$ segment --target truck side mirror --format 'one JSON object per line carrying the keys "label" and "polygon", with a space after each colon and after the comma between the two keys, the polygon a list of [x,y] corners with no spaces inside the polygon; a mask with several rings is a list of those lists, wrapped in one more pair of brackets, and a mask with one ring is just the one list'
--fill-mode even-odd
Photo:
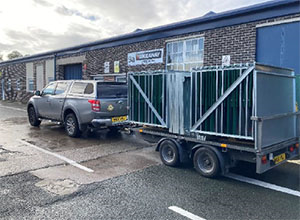
{"label": "truck side mirror", "polygon": [[38,90],[34,92],[34,95],[39,96],[41,96],[41,92]]}

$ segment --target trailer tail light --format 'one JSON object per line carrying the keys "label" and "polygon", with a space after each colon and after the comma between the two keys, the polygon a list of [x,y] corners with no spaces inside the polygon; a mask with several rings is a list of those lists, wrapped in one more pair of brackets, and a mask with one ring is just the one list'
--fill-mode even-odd
{"label": "trailer tail light", "polygon": [[297,143],[296,145],[295,143],[295,148],[299,148],[299,143]]}
{"label": "trailer tail light", "polygon": [[88,100],[88,101],[91,105],[91,107],[92,111],[99,112],[100,112],[100,101],[98,100]]}
{"label": "trailer tail light", "polygon": [[267,156],[265,154],[261,159],[262,164],[267,164],[268,160],[267,161]]}
{"label": "trailer tail light", "polygon": [[294,150],[294,146],[290,146],[289,149],[290,152],[293,152]]}

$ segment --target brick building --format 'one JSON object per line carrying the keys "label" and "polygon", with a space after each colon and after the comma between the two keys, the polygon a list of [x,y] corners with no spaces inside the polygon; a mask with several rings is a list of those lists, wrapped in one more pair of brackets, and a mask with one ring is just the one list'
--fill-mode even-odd
{"label": "brick building", "polygon": [[210,12],[202,17],[181,22],[145,30],[137,30],[131,33],[111,38],[67,48],[2,62],[0,64],[0,94],[2,99],[25,101],[31,96],[34,90],[41,90],[49,81],[61,79],[94,79],[123,81],[127,73],[133,71],[158,70],[189,70],[194,67],[215,65],[244,63],[255,62],[260,62],[294,69],[295,73],[300,75],[300,35],[300,0],[277,0],[264,3],[226,12],[218,13]]}

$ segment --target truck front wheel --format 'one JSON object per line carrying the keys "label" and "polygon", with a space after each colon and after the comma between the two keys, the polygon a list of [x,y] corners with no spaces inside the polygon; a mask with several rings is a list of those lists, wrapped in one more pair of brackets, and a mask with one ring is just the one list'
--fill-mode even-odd
{"label": "truck front wheel", "polygon": [[195,153],[193,159],[193,163],[196,170],[197,171],[202,175],[206,177],[213,178],[218,176],[220,172],[220,168],[219,161],[216,154],[213,151],[206,147],[200,147]]}
{"label": "truck front wheel", "polygon": [[36,115],[36,114],[35,110],[33,106],[30,106],[28,110],[28,114],[29,124],[30,122],[31,126],[38,127],[41,123],[41,122]]}
{"label": "truck front wheel", "polygon": [[76,117],[73,113],[68,114],[65,118],[65,129],[67,133],[70,137],[79,137],[80,135],[79,125]]}
{"label": "truck front wheel", "polygon": [[165,165],[174,167],[178,165],[179,163],[179,153],[177,147],[172,141],[168,140],[164,140],[160,145],[159,149],[160,155],[160,157],[162,161]]}

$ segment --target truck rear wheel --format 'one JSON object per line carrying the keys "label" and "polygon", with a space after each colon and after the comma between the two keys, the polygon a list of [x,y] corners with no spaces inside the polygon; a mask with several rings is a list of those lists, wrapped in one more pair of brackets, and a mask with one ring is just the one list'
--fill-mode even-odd
{"label": "truck rear wheel", "polygon": [[220,172],[220,166],[219,161],[217,156],[213,151],[206,147],[200,147],[195,153],[193,159],[193,163],[196,170],[197,171],[202,175],[206,177],[213,178],[218,176]]}
{"label": "truck rear wheel", "polygon": [[175,144],[175,143],[170,140],[164,140],[160,145],[159,149],[160,155],[160,157],[162,161],[165,165],[174,167],[178,165],[179,163],[179,153],[176,145]]}
{"label": "truck rear wheel", "polygon": [[68,114],[65,118],[65,129],[68,135],[68,136],[73,137],[79,137],[80,135],[79,125],[76,117],[73,113]]}

